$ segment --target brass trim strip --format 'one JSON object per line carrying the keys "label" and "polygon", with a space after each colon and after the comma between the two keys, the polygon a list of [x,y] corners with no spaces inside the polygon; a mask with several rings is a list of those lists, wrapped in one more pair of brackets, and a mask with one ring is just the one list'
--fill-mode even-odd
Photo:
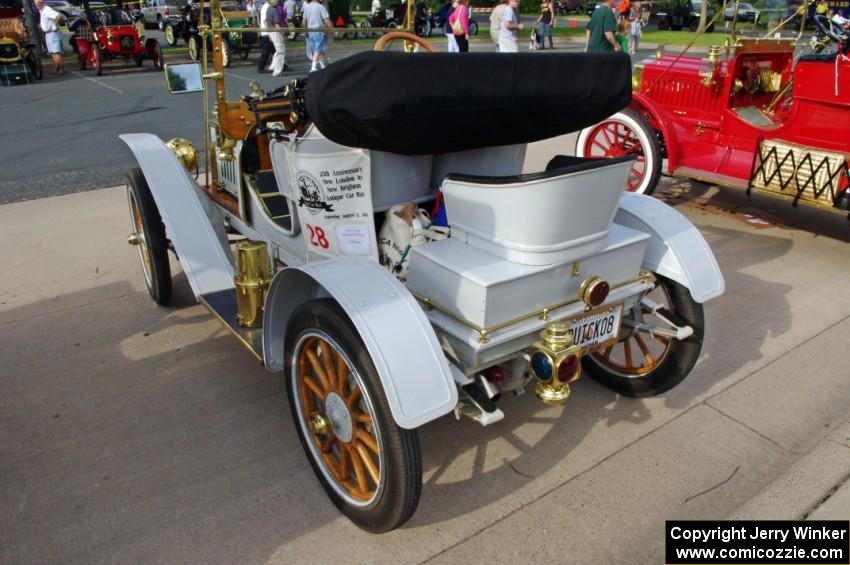
{"label": "brass trim strip", "polygon": [[[489,337],[493,332],[501,330],[536,317],[542,321],[548,320],[553,310],[560,309],[581,302],[580,298],[574,298],[554,304],[536,311],[526,314],[487,328],[483,328],[450,311],[445,307],[434,302],[428,297],[411,292],[415,298],[421,302],[425,311],[435,309],[479,334],[479,343],[484,344],[489,343]],[[643,271],[637,276],[611,287],[612,291],[637,282],[649,283],[649,273]],[[611,307],[602,305],[598,308]]]}
{"label": "brass trim strip", "polygon": [[240,344],[249,351],[256,360],[261,364],[263,364],[263,359],[261,355],[255,351],[251,344],[226,321],[221,316],[205,299],[203,295],[202,295],[197,297],[201,304],[208,309],[219,322],[235,337],[236,337]]}

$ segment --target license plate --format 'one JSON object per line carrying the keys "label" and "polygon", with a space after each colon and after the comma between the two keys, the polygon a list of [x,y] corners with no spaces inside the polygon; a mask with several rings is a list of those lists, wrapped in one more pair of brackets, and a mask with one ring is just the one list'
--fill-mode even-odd
{"label": "license plate", "polygon": [[583,348],[590,348],[601,344],[618,337],[622,318],[622,304],[617,306],[576,319],[570,322],[570,329],[572,330],[574,343]]}

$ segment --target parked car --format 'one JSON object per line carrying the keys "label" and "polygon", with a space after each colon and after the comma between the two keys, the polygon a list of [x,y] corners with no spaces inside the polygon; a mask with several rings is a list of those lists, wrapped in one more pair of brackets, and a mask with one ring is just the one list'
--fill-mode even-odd
{"label": "parked car", "polygon": [[[760,12],[751,5],[753,4],[745,3],[738,3],[738,21],[756,23],[759,19]],[[724,19],[728,21],[732,20],[735,14],[735,4],[733,3],[727,7],[724,13]]]}
{"label": "parked car", "polygon": [[43,76],[42,64],[37,42],[34,38],[30,38],[23,22],[23,12],[20,7],[2,6],[0,10],[0,66],[4,67],[4,75],[14,75],[14,78],[7,78],[4,85],[12,81],[17,84],[25,84],[33,78],[40,81]]}
{"label": "parked car", "polygon": [[[663,31],[670,29],[677,31],[684,29],[691,31],[695,31],[698,29],[702,6],[701,0],[670,0],[670,1],[660,4],[658,10],[654,14],[658,29]],[[707,24],[714,16],[714,11],[710,3],[707,8]],[[711,32],[715,29],[715,24],[710,24],[705,31]]]}
{"label": "parked car", "polygon": [[68,0],[44,0],[44,4],[52,8],[61,14],[67,20],[78,17],[82,13],[82,9],[69,2]]}
{"label": "parked car", "polygon": [[566,15],[570,13],[581,13],[586,11],[584,0],[555,0],[555,10],[558,15]]}
{"label": "parked car", "polygon": [[[629,104],[631,66],[627,57],[561,53],[552,55],[483,53],[473,58],[444,53],[413,33],[385,34],[373,49],[337,60],[325,69],[265,93],[256,86],[237,101],[203,95],[202,104],[215,103],[214,118],[203,125],[211,143],[201,175],[198,153],[188,141],[140,133],[121,135],[139,163],[128,175],[131,244],[137,247],[145,283],[155,303],[167,305],[172,292],[169,249],[173,249],[193,293],[269,371],[282,373],[296,430],[318,480],[334,504],[357,525],[374,533],[398,528],[414,513],[421,491],[423,468],[416,428],[450,413],[485,426],[499,422],[516,404],[502,399],[531,389],[543,403],[564,404],[582,370],[622,395],[649,396],[671,389],[689,375],[701,352],[705,322],[702,303],[723,293],[724,281],[706,241],[686,218],[659,200],[621,192],[634,156],[600,160],[558,156],[543,171],[522,175],[527,144],[587,126]],[[166,76],[172,92],[204,91],[199,64],[169,65]],[[425,219],[414,241],[407,215],[427,219],[416,207],[443,209],[448,225],[438,230]],[[428,55],[383,50],[395,39],[415,43]],[[215,61],[214,92],[227,93],[221,61]],[[446,135],[447,123],[476,123],[458,136]],[[475,98],[457,87],[457,76],[477,86]],[[234,246],[228,233],[244,236]]]}
{"label": "parked car", "polygon": [[183,6],[187,0],[144,0],[141,10],[142,20],[146,27],[156,27],[161,30],[164,30],[167,23],[175,24],[181,12]]}
{"label": "parked car", "polygon": [[[723,60],[717,47],[706,57],[664,55],[635,66],[633,99],[630,107],[591,127],[580,131],[575,154],[585,157],[611,157],[628,153],[639,156],[625,189],[649,195],[656,187],[663,165],[667,173],[777,197],[793,206],[806,205],[845,215],[850,211],[850,181],[847,133],[850,129],[850,59],[834,50],[794,57],[795,39],[741,39],[727,60]],[[847,52],[848,36],[828,27],[827,16],[814,16],[824,34]]]}
{"label": "parked car", "polygon": [[111,8],[92,12],[92,21],[83,16],[77,19],[70,28],[73,34],[72,40],[76,46],[80,70],[91,69],[98,75],[102,75],[104,62],[121,58],[133,60],[137,66],[141,66],[144,60],[152,60],[154,70],[162,70],[164,65],[162,50],[157,40],[153,38],[144,39],[142,22],[133,17],[128,11],[120,8]]}
{"label": "parked car", "polygon": [[[247,58],[251,50],[259,44],[257,32],[236,30],[243,27],[255,27],[251,14],[245,11],[241,11],[238,2],[220,2],[219,8],[222,18],[222,26],[234,29],[223,34],[225,40],[222,44],[222,56],[225,67],[230,67],[234,53],[239,55],[243,60]],[[165,34],[166,42],[171,46],[176,46],[181,38],[188,47],[188,53],[191,60],[198,61],[201,55],[201,41],[199,32],[200,12],[200,2],[191,2],[183,5],[179,17],[174,21],[168,21],[165,25]],[[209,23],[210,6],[207,2],[204,20]]]}

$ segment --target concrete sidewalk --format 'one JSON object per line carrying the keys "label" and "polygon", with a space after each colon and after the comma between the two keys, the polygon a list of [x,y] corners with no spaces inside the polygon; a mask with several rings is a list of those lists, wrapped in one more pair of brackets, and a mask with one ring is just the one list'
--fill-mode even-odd
{"label": "concrete sidewalk", "polygon": [[[379,537],[360,532],[334,509],[315,479],[294,432],[280,377],[266,372],[193,300],[184,276],[176,274],[176,305],[167,309],[156,307],[145,294],[136,252],[125,243],[129,223],[123,189],[109,189],[0,206],[2,280],[0,306],[0,562],[291,563],[488,563],[660,563],[665,519],[848,517],[845,480],[850,469],[850,374],[845,357],[850,330],[850,234],[844,220],[823,214],[777,210],[773,201],[746,201],[741,194],[695,187],[684,193],[681,182],[666,182],[660,193],[700,227],[716,254],[727,281],[727,295],[706,304],[707,331],[702,358],[692,375],[672,392],[652,399],[625,399],[583,377],[565,407],[545,407],[532,394],[502,399],[506,420],[487,428],[445,417],[420,429],[425,483],[418,512],[403,529]],[[741,219],[759,205],[778,221],[799,223],[806,230],[780,226],[759,230]],[[536,168],[570,140],[533,147],[528,167]]]}

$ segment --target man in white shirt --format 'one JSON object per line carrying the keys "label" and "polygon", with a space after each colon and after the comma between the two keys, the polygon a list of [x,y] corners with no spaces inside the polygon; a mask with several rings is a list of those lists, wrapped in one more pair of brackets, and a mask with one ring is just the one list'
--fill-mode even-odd
{"label": "man in white shirt", "polygon": [[372,14],[374,15],[380,11],[382,7],[381,5],[381,1],[379,0],[372,0],[371,8],[372,10]]}
{"label": "man in white shirt", "polygon": [[[326,8],[322,5],[321,0],[309,0],[303,10],[303,17],[304,25],[308,30],[311,28],[333,27],[329,14]],[[325,33],[320,31],[308,31],[306,44],[307,56],[312,61],[311,72],[326,66],[325,43]]]}
{"label": "man in white shirt", "polygon": [[[262,31],[260,34],[260,44],[262,51],[258,63],[258,73],[266,73],[271,72],[267,68],[271,58],[275,51],[275,47],[270,38],[268,32]],[[263,2],[262,6],[259,13],[260,14],[259,23],[261,28],[265,28],[265,22],[267,18],[267,13],[270,8],[269,2]]]}
{"label": "man in white shirt", "polygon": [[499,39],[499,51],[503,53],[515,53],[519,52],[517,38],[519,30],[523,29],[524,24],[518,21],[519,4],[519,0],[509,0],[502,13],[501,18],[502,22]]}
{"label": "man in white shirt", "polygon": [[51,56],[55,66],[54,74],[62,74],[65,72],[62,55],[63,51],[61,41],[61,35],[58,29],[62,19],[61,14],[49,6],[45,5],[42,0],[35,0],[35,6],[40,14],[40,26],[45,35],[45,40],[48,52]]}

